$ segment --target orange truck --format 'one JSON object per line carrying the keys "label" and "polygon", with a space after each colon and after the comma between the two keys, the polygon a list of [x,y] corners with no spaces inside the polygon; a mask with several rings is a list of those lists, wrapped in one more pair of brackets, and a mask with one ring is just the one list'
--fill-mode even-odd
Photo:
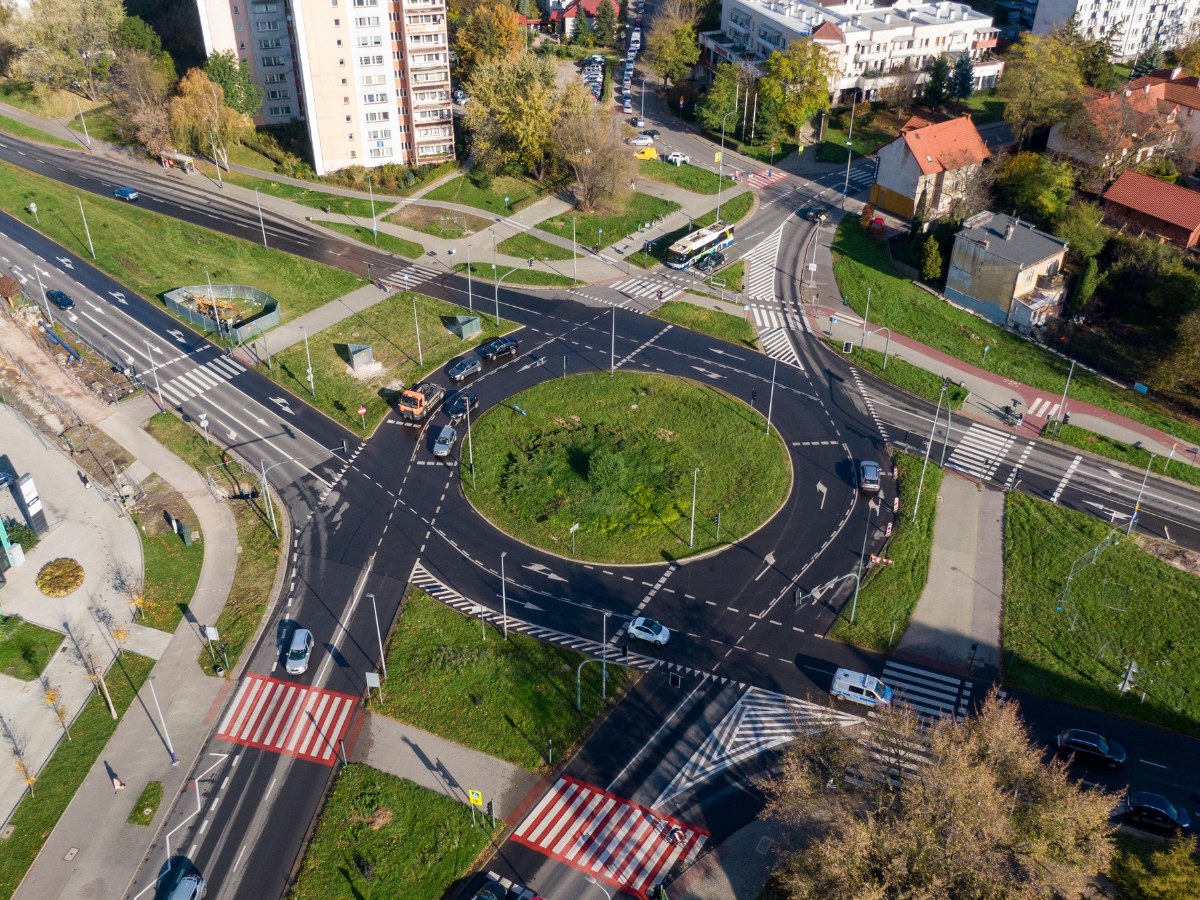
{"label": "orange truck", "polygon": [[404,421],[417,422],[421,421],[434,410],[444,397],[444,388],[432,383],[422,383],[411,389],[404,391],[398,403],[398,411]]}

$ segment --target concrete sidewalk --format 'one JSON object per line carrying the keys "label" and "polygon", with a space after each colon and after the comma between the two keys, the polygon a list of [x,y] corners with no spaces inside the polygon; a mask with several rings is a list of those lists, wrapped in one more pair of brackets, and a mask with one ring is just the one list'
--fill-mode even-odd
{"label": "concrete sidewalk", "polygon": [[486,754],[471,749],[377,713],[369,713],[360,738],[355,745],[353,759],[442,794],[464,804],[469,803],[468,791],[477,790],[482,793],[484,809],[489,801],[494,801],[496,818],[507,819],[515,813],[523,815],[522,803],[536,788],[549,788],[549,783],[544,777]]}
{"label": "concrete sidewalk", "polygon": [[667,888],[669,900],[756,900],[778,862],[778,853],[785,830],[779,823],[768,820],[755,820],[733,834],[711,852],[702,857]]}
{"label": "concrete sidewalk", "polygon": [[1003,591],[1004,587],[1003,536],[1004,492],[979,486],[973,481],[948,470],[939,491],[928,581],[898,645],[897,651],[943,662],[959,668],[998,665]]}
{"label": "concrete sidewalk", "polygon": [[[154,669],[156,694],[180,765],[173,768],[149,688],[144,688],[123,718],[100,758],[84,777],[78,791],[15,895],[16,900],[46,900],[121,896],[148,849],[164,810],[169,807],[210,731],[220,700],[233,682],[205,676],[196,661],[202,649],[200,626],[214,622],[225,602],[233,579],[239,541],[231,510],[213,499],[199,474],[151,438],[139,425],[157,410],[146,396],[115,407],[103,405],[82,391],[22,333],[5,320],[0,320],[3,344],[23,360],[42,383],[187,498],[199,520],[205,550],[203,567],[188,613],[168,642]],[[149,781],[164,782],[164,800],[154,823],[145,829],[125,822],[139,794]],[[129,786],[115,797],[106,764]]]}

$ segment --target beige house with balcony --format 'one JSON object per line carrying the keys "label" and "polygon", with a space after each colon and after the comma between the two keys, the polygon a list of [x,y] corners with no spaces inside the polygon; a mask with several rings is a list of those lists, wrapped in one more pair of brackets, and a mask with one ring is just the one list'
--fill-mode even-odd
{"label": "beige house with balcony", "polygon": [[302,120],[308,129],[317,174],[321,175],[355,165],[371,167],[392,163],[419,165],[454,158],[454,145],[445,0],[196,0],[207,54],[231,50],[247,63],[266,96],[255,124],[270,125]]}

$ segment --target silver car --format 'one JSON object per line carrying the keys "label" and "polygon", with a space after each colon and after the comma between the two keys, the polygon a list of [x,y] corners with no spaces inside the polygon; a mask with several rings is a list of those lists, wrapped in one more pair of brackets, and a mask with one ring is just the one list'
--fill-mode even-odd
{"label": "silver car", "polygon": [[864,460],[859,462],[858,471],[858,486],[861,491],[871,493],[875,493],[879,492],[881,486],[880,481],[880,472],[878,464],[869,460]]}
{"label": "silver car", "polygon": [[478,373],[482,368],[481,361],[476,357],[469,357],[459,361],[450,368],[448,372],[448,376],[452,381],[459,382],[471,375]]}
{"label": "silver car", "polygon": [[286,660],[286,672],[290,675],[299,675],[305,673],[309,664],[314,646],[314,639],[310,631],[300,628],[293,633]]}
{"label": "silver car", "polygon": [[448,457],[450,454],[457,440],[457,431],[452,427],[446,426],[441,429],[435,439],[433,449],[433,454],[437,457]]}

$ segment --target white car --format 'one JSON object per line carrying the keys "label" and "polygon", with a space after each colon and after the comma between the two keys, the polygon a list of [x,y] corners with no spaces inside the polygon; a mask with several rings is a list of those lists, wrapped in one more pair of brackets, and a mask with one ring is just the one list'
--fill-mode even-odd
{"label": "white car", "polygon": [[690,164],[690,157],[679,152],[673,152],[668,156],[666,161],[677,166],[677,167],[686,164]]}
{"label": "white car", "polygon": [[667,644],[670,634],[668,629],[655,620],[644,617],[637,617],[630,626],[628,636],[661,646]]}
{"label": "white car", "polygon": [[648,135],[641,134],[629,139],[628,143],[631,145],[640,146],[650,146],[654,144],[654,139]]}
{"label": "white car", "polygon": [[314,638],[310,631],[299,627],[292,635],[287,654],[285,667],[288,674],[293,675],[304,674],[308,668],[314,646]]}

